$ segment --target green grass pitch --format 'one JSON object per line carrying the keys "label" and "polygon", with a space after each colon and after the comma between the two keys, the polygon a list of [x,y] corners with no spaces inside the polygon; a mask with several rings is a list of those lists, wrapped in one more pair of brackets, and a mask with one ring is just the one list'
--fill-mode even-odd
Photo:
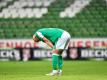
{"label": "green grass pitch", "polygon": [[61,76],[45,76],[46,73],[50,72],[52,68],[51,67],[51,62],[49,61],[30,61],[26,62],[0,62],[0,80],[107,80],[107,61],[64,61],[63,71],[63,75]]}

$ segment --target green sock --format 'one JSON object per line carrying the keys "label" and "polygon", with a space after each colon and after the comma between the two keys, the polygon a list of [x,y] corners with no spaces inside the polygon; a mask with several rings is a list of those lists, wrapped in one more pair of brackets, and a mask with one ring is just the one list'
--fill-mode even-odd
{"label": "green sock", "polygon": [[58,61],[59,59],[58,60],[59,55],[57,54],[52,54],[52,62],[53,70],[57,70]]}
{"label": "green sock", "polygon": [[59,70],[62,70],[63,63],[63,59],[62,56],[58,56],[59,61],[58,62],[58,66]]}

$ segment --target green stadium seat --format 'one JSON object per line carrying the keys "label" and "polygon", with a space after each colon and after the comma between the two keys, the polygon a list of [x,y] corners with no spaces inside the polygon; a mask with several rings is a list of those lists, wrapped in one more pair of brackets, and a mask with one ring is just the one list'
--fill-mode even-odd
{"label": "green stadium seat", "polygon": [[[0,38],[32,38],[33,33],[38,29],[40,28],[47,27],[56,27],[64,29],[68,31],[72,36],[73,37],[103,37],[107,36],[107,28],[106,30],[107,24],[107,7],[105,7],[106,3],[105,5],[104,0],[92,0],[89,5],[84,8],[72,18],[67,17],[63,18],[61,18],[59,17],[59,13],[65,9],[72,4],[74,3],[72,2],[76,0],[56,0],[54,4],[53,2],[53,5],[49,6],[48,13],[44,15],[43,16],[43,17],[39,19],[35,18],[26,18],[22,19],[20,18],[10,19],[12,18],[6,19],[0,18]],[[13,3],[7,5],[7,7],[15,2],[15,0],[13,0]],[[2,8],[2,10],[4,9],[6,8]],[[33,6],[32,8],[34,8]]]}

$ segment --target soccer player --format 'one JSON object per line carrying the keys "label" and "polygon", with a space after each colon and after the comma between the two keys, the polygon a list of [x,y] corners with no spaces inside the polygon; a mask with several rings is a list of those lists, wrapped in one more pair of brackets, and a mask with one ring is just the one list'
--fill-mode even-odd
{"label": "soccer player", "polygon": [[42,41],[48,45],[52,48],[52,67],[53,69],[51,73],[45,75],[53,75],[51,76],[56,75],[61,75],[62,74],[62,70],[63,62],[62,55],[61,55],[64,49],[67,49],[68,45],[68,43],[70,40],[70,35],[67,31],[57,28],[42,28],[44,29],[40,29],[35,32],[33,36],[34,43],[35,42],[37,42]]}

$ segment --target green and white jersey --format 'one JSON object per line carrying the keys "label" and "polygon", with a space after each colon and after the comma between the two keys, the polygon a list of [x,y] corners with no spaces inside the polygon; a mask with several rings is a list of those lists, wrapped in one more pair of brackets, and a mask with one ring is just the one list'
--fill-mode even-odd
{"label": "green and white jersey", "polygon": [[64,31],[64,30],[57,28],[43,28],[38,30],[37,30],[34,35],[41,41],[43,41],[43,37],[45,37],[50,40],[54,45],[55,43],[58,39],[59,38],[60,38]]}

